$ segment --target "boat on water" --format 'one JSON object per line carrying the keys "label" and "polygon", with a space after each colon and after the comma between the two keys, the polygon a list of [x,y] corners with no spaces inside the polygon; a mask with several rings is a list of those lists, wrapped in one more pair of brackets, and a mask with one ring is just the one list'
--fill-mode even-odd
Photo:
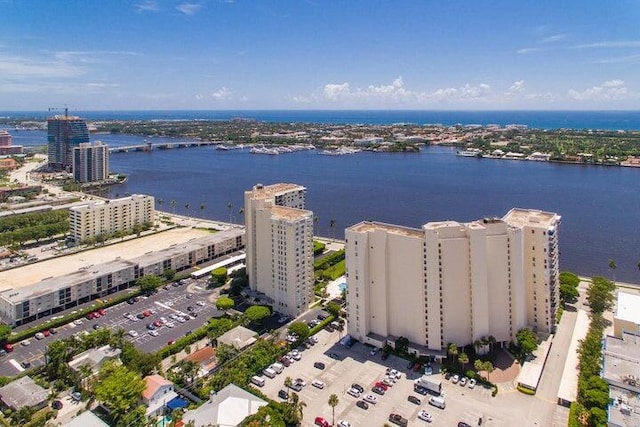
{"label": "boat on water", "polygon": [[236,145],[223,145],[221,144],[216,146],[216,150],[220,150],[225,151],[234,150],[243,149],[246,147],[242,144]]}
{"label": "boat on water", "polygon": [[257,147],[253,147],[250,151],[250,153],[255,154],[280,155],[280,151],[276,149],[272,148],[268,148],[263,146],[255,146]]}
{"label": "boat on water", "polygon": [[482,156],[482,153],[480,149],[476,149],[473,148],[465,150],[460,150],[456,152],[456,156],[467,157],[478,157],[478,158]]}
{"label": "boat on water", "polygon": [[344,155],[353,154],[357,153],[361,151],[360,149],[351,148],[343,146],[340,147],[334,150],[323,150],[317,153],[321,155],[337,156]]}

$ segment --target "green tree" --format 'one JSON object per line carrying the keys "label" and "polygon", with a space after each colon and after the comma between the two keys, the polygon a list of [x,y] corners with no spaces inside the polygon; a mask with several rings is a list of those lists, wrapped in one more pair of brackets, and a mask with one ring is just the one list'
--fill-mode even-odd
{"label": "green tree", "polygon": [[449,343],[447,348],[447,352],[451,357],[453,362],[455,363],[457,359],[457,355],[459,354],[459,350],[457,345],[454,343]]}
{"label": "green tree", "polygon": [[336,221],[333,219],[331,219],[329,223],[329,227],[331,231],[332,239],[335,239],[335,231]]}
{"label": "green tree", "polygon": [[487,381],[490,381],[490,375],[494,370],[495,369],[494,366],[491,361],[487,361],[483,363],[483,370],[487,372]]}
{"label": "green tree", "polygon": [[[284,381],[284,385],[287,389],[288,395],[291,393],[291,389],[290,389],[293,384],[292,380],[290,376],[287,376]],[[289,396],[287,399],[288,402],[289,398]]]}
{"label": "green tree", "polygon": [[474,362],[474,368],[479,374],[479,372],[484,370],[484,364],[482,360],[478,359],[477,358]]}
{"label": "green tree", "polygon": [[216,354],[219,364],[223,364],[237,356],[238,352],[234,347],[224,344],[218,344],[216,350]]}
{"label": "green tree", "polygon": [[146,417],[146,407],[142,405],[138,405],[133,409],[128,411],[117,421],[116,427],[127,427],[139,425],[144,425]]}
{"label": "green tree", "polygon": [[522,353],[523,357],[530,355],[537,349],[538,345],[538,339],[535,333],[531,330],[527,328],[524,328],[517,332],[516,337],[517,344],[520,349]]}
{"label": "green tree", "polygon": [[608,262],[608,268],[612,273],[613,279],[614,284],[615,282],[615,271],[617,267],[615,260],[611,259]]}
{"label": "green tree", "polygon": [[332,315],[336,318],[338,318],[341,311],[341,307],[337,304],[333,302],[329,302],[326,307],[326,311]]}
{"label": "green tree", "polygon": [[310,333],[310,328],[306,323],[302,322],[294,322],[290,324],[288,329],[290,333],[297,335],[299,343],[305,340],[309,337]]}
{"label": "green tree", "polygon": [[107,361],[101,369],[99,376],[100,380],[96,385],[94,390],[96,399],[103,403],[110,409],[112,417],[116,423],[129,412],[135,409],[143,391],[146,386],[140,375],[135,372],[131,371],[124,366],[119,365],[112,361]]}
{"label": "green tree", "polygon": [[140,291],[144,293],[150,293],[158,287],[163,283],[161,278],[155,275],[145,275],[137,280],[136,283],[140,288]]}
{"label": "green tree", "polygon": [[228,297],[221,297],[217,299],[216,303],[216,307],[220,310],[226,311],[227,310],[233,307],[234,307],[235,304],[234,300]]}
{"label": "green tree", "polygon": [[223,267],[219,267],[219,268],[214,269],[211,274],[211,279],[210,279],[212,286],[217,287],[223,286],[226,283],[227,279],[228,272],[227,268]]}
{"label": "green tree", "polygon": [[579,295],[577,288],[570,284],[564,283],[560,283],[559,290],[560,298],[563,303],[571,302],[576,300]]}
{"label": "green tree", "polygon": [[329,405],[332,409],[332,427],[335,423],[335,407],[339,404],[339,400],[337,395],[332,393],[329,397],[328,402]]}
{"label": "green tree", "polygon": [[580,281],[579,277],[575,274],[571,272],[565,271],[564,271],[560,273],[559,278],[560,284],[565,284],[570,285],[574,287],[576,287],[579,285]]}
{"label": "green tree", "polygon": [[163,273],[163,275],[167,281],[171,281],[174,279],[176,274],[176,270],[174,269],[165,269]]}
{"label": "green tree", "polygon": [[11,333],[12,329],[11,326],[4,324],[0,324],[0,342],[5,342]]}
{"label": "green tree", "polygon": [[614,283],[602,277],[597,276],[592,278],[592,282],[587,291],[587,300],[593,314],[594,313],[600,314],[611,309],[615,298],[614,291],[615,291],[615,287]]}
{"label": "green tree", "polygon": [[243,316],[246,321],[251,322],[255,322],[257,323],[267,318],[271,315],[271,311],[268,306],[255,305],[250,307],[245,311]]}
{"label": "green tree", "polygon": [[403,336],[401,336],[396,339],[395,344],[395,350],[400,354],[406,354],[408,353],[409,339]]}
{"label": "green tree", "polygon": [[463,372],[465,370],[465,366],[468,362],[469,364],[469,359],[468,355],[464,352],[461,352],[458,356],[458,360],[462,365]]}

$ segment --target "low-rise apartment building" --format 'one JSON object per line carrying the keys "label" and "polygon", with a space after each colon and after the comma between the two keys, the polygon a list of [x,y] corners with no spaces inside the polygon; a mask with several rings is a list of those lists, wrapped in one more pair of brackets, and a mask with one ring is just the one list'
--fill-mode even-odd
{"label": "low-rise apartment building", "polygon": [[103,201],[93,201],[81,206],[75,206],[69,209],[70,236],[77,244],[99,236],[110,236],[119,231],[132,232],[136,226],[141,226],[152,223],[155,215],[154,198],[148,195],[134,195],[127,197]]}
{"label": "low-rise apartment building", "polygon": [[[244,230],[236,228],[193,239],[186,242],[126,259],[120,256],[116,259],[99,264],[92,264],[64,274],[40,279],[29,283],[21,282],[16,275],[6,274],[2,276],[3,288],[0,292],[0,317],[6,324],[19,325],[30,322],[134,286],[138,278],[152,274],[159,275],[169,268],[179,272],[197,265],[220,258],[233,252],[244,249]],[[46,270],[47,263],[61,263],[60,258],[38,263],[41,268]],[[24,266],[24,269],[39,267]]]}
{"label": "low-rise apartment building", "polygon": [[450,342],[463,346],[490,335],[498,342],[512,341],[520,328],[530,327],[540,332],[549,333],[555,331],[555,312],[558,299],[557,228],[561,219],[557,214],[531,210],[513,209],[501,219],[485,219],[468,223],[449,221],[427,223],[420,229],[367,221],[346,229],[347,290],[348,333],[358,340],[378,346],[393,345],[398,337],[407,337],[413,352],[443,357]]}
{"label": "low-rise apartment building", "polygon": [[246,264],[251,288],[262,293],[272,300],[274,310],[296,317],[307,309],[313,298],[313,212],[304,209],[305,203],[306,188],[295,184],[277,184],[266,186],[258,184],[252,190],[245,192],[245,216],[247,249]]}

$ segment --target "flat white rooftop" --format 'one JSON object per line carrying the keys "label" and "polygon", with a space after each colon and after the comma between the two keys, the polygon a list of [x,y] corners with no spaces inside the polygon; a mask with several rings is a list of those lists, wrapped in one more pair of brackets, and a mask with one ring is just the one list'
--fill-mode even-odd
{"label": "flat white rooftop", "polygon": [[578,363],[578,349],[580,341],[584,339],[588,331],[589,325],[589,317],[585,310],[577,310],[577,316],[566,359],[558,392],[558,401],[564,404],[574,402],[577,397],[578,378],[579,374]]}
{"label": "flat white rooftop", "polygon": [[636,324],[640,324],[640,295],[626,293],[624,292],[618,292],[617,307],[615,318],[635,323]]}

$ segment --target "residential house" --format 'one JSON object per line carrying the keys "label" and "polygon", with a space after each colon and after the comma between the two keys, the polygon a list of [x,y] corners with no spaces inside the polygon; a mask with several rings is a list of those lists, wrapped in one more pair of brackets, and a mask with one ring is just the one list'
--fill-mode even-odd
{"label": "residential house", "polygon": [[7,408],[16,411],[25,408],[31,408],[40,409],[46,405],[49,391],[36,384],[30,377],[26,376],[11,382],[0,388],[0,404],[3,408]]}

